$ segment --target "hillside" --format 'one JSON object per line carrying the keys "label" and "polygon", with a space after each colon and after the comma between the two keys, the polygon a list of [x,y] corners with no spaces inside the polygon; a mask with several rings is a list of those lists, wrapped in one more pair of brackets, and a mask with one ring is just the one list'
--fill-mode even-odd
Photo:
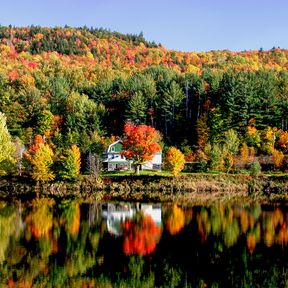
{"label": "hillside", "polygon": [[120,136],[125,122],[141,123],[153,126],[162,133],[164,146],[173,145],[182,149],[188,159],[211,159],[215,147],[226,137],[229,129],[233,129],[240,144],[248,147],[250,155],[271,155],[275,147],[282,153],[287,153],[288,147],[287,134],[288,116],[288,50],[280,49],[238,52],[225,51],[195,52],[187,53],[167,50],[162,46],[145,40],[142,34],[136,35],[127,35],[102,29],[78,28],[5,27],[0,26],[0,111],[5,114],[9,131],[13,138],[26,145],[30,145],[37,134],[42,135],[55,151],[59,149],[59,153],[76,142],[84,156],[90,151],[97,151],[110,140],[111,135]]}
{"label": "hillside", "polygon": [[65,28],[45,28],[34,26],[23,28],[0,26],[0,35],[1,51],[6,50],[8,46],[10,49],[18,54],[22,52],[27,52],[32,55],[36,55],[46,52],[56,52],[62,55],[71,55],[83,56],[82,61],[87,57],[94,60],[94,64],[98,64],[119,68],[124,66],[142,68],[154,64],[173,68],[182,72],[201,72],[201,69],[207,68],[220,69],[228,69],[232,67],[236,69],[254,71],[260,69],[287,69],[288,65],[288,50],[274,49],[270,51],[247,51],[243,52],[215,51],[200,53],[195,52],[187,53],[167,50],[163,47],[152,42],[146,41],[141,32],[139,35],[123,34],[103,29],[85,28],[73,28],[69,27]]}

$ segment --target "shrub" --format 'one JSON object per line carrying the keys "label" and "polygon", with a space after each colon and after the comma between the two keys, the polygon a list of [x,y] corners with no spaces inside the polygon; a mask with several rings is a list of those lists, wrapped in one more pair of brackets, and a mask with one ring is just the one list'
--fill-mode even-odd
{"label": "shrub", "polygon": [[259,161],[256,160],[256,161],[249,163],[247,169],[248,167],[249,174],[252,176],[257,176],[261,171],[261,166],[259,162]]}
{"label": "shrub", "polygon": [[171,171],[174,176],[175,176],[180,172],[183,170],[185,162],[184,154],[181,151],[174,147],[171,147],[167,152],[165,158],[165,166],[168,171]]}
{"label": "shrub", "polygon": [[272,159],[276,168],[281,168],[284,158],[284,154],[282,152],[275,149],[274,148],[272,155]]}

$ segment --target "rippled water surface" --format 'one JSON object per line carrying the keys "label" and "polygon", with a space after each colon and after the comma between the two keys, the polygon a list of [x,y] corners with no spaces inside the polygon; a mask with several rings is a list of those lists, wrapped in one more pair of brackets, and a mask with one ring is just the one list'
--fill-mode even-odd
{"label": "rippled water surface", "polygon": [[0,287],[288,287],[288,206],[282,205],[234,204],[221,204],[203,207],[199,206],[183,207],[171,204],[115,203],[83,203],[75,201],[59,201],[39,199],[30,202],[14,203],[0,202]]}

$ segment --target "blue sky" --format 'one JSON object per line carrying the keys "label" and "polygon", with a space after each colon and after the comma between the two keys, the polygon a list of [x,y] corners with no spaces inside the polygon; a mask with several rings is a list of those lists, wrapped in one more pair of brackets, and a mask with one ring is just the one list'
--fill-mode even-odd
{"label": "blue sky", "polygon": [[139,34],[142,30],[146,39],[163,44],[166,48],[183,51],[203,51],[227,49],[237,51],[256,49],[262,48],[266,50],[274,47],[288,48],[288,0],[186,0],[147,0],[143,1],[131,0],[29,0],[2,1],[0,8],[0,25],[26,26],[31,24],[45,26],[84,26],[102,27],[125,33]]}

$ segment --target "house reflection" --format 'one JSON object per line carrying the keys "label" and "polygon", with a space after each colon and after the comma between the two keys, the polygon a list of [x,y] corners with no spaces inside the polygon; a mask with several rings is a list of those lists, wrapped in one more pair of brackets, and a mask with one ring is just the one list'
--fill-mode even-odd
{"label": "house reflection", "polygon": [[107,224],[107,228],[110,233],[116,236],[120,236],[123,234],[122,225],[126,220],[132,219],[138,213],[143,213],[144,216],[150,216],[157,226],[161,226],[162,222],[162,217],[161,204],[152,204],[130,203],[106,203],[102,205],[102,215],[104,219],[106,219]]}

